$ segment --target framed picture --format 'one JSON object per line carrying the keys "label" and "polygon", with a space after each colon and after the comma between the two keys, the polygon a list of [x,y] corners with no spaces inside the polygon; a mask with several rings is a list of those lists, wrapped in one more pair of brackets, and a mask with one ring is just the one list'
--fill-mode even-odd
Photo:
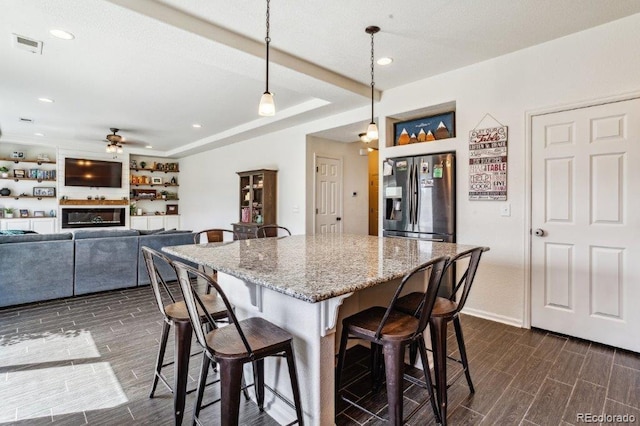
{"label": "framed picture", "polygon": [[25,218],[25,217],[29,217],[29,211],[26,209],[21,209],[19,210],[20,214],[20,217]]}
{"label": "framed picture", "polygon": [[419,142],[431,142],[437,140],[451,138],[455,137],[455,111],[445,113],[406,121],[394,123],[394,145],[404,145]]}
{"label": "framed picture", "polygon": [[45,212],[43,211],[34,211],[33,213],[33,217],[43,217],[45,216]]}
{"label": "framed picture", "polygon": [[13,170],[14,174],[14,177],[17,178],[25,178],[25,170],[21,169],[15,169]]}
{"label": "framed picture", "polygon": [[36,197],[55,197],[55,187],[34,187],[33,190],[33,196]]}
{"label": "framed picture", "polygon": [[155,185],[158,184],[163,184],[163,178],[161,177],[151,177],[151,184]]}
{"label": "framed picture", "polygon": [[178,205],[176,204],[167,204],[166,207],[166,214],[169,215],[177,215],[178,213]]}

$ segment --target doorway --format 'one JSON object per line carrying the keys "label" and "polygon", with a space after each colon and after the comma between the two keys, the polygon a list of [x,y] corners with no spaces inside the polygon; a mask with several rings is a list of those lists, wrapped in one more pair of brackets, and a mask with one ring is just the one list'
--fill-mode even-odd
{"label": "doorway", "polygon": [[640,98],[620,101],[537,115],[531,117],[531,292],[531,326],[640,352],[640,309],[636,306],[640,296],[640,224],[637,213],[640,209],[640,137]]}
{"label": "doorway", "polygon": [[315,202],[315,234],[336,233],[342,233],[342,183],[342,159],[318,156],[316,156]]}

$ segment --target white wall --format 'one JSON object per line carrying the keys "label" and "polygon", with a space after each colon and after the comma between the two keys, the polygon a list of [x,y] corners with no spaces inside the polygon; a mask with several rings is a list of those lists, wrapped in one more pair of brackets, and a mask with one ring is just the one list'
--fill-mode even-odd
{"label": "white wall", "polygon": [[[458,157],[458,192],[457,196],[458,242],[489,245],[492,249],[484,257],[467,307],[477,312],[517,324],[524,320],[525,256],[529,241],[526,219],[527,176],[526,115],[529,111],[640,90],[640,55],[635,54],[640,43],[640,13],[612,23],[495,59],[384,92],[378,109],[381,134],[385,134],[385,117],[451,101],[456,101],[457,138],[431,143],[381,149],[380,157],[449,150],[456,150]],[[187,227],[226,226],[237,219],[237,178],[234,171],[265,167],[279,167],[279,205],[278,220],[297,233],[304,232],[306,134],[367,118],[367,108],[357,110],[180,160],[183,185],[180,190],[181,206]],[[488,112],[509,127],[508,201],[511,205],[512,217],[500,217],[501,202],[468,201],[467,134],[481,119]],[[301,213],[291,213],[293,204],[299,206]]]}
{"label": "white wall", "polygon": [[180,185],[179,190],[181,221],[181,227],[185,229],[199,230],[209,228],[220,228],[231,229],[231,224],[239,221],[239,179],[236,172],[259,169],[277,169],[277,222],[291,230],[295,234],[303,234],[305,230],[305,191],[304,170],[305,134],[298,128],[274,133],[180,159]]}
{"label": "white wall", "polygon": [[[626,19],[449,73],[385,92],[380,109],[385,116],[453,100],[457,103],[456,125],[458,138],[451,142],[437,142],[443,147],[457,150],[458,178],[457,210],[458,216],[458,242],[490,245],[491,249],[485,256],[468,303],[469,308],[503,317],[503,319],[518,323],[524,320],[525,246],[530,243],[526,226],[526,198],[527,194],[525,169],[527,164],[526,139],[526,115],[528,111],[640,90],[640,57],[629,53],[635,51],[640,40],[640,14]],[[501,217],[499,211],[502,202],[468,201],[468,169],[464,167],[468,160],[468,133],[483,117],[487,112],[509,127],[508,154],[508,201],[511,205],[512,217]],[[395,156],[398,148],[381,149],[381,156]]]}
{"label": "white wall", "polygon": [[[306,234],[313,234],[314,201],[314,177],[315,171],[314,160],[316,156],[323,156],[341,159],[343,164],[342,211],[343,232],[357,234],[368,234],[368,156],[359,156],[359,150],[363,145],[357,142],[351,143],[336,142],[317,137],[309,136],[307,140],[306,153],[306,210],[307,214],[306,223]],[[355,191],[356,197],[352,196]]]}

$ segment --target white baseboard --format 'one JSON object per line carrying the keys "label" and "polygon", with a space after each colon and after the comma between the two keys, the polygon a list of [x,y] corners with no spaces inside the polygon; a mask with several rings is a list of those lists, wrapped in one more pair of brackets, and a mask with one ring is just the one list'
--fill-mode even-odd
{"label": "white baseboard", "polygon": [[464,308],[461,312],[465,314],[501,323],[520,328],[523,328],[523,321],[520,319],[513,318],[484,311],[471,308]]}

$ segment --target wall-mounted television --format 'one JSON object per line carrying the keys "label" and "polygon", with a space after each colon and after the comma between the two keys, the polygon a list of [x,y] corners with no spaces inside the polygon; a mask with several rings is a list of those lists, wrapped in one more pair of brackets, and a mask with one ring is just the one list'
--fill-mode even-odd
{"label": "wall-mounted television", "polygon": [[122,162],[104,161],[87,159],[65,158],[65,186],[101,187],[122,188]]}

